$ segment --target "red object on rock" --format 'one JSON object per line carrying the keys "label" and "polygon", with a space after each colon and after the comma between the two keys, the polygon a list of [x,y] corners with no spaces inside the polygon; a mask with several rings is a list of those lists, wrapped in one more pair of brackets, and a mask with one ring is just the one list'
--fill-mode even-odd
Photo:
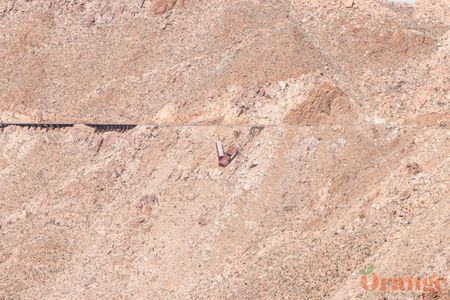
{"label": "red object on rock", "polygon": [[232,146],[228,149],[223,157],[219,159],[219,164],[221,167],[225,167],[235,158],[238,153],[238,149],[237,148]]}
{"label": "red object on rock", "polygon": [[229,164],[230,160],[229,156],[226,155],[219,160],[219,164],[221,167],[225,167]]}
{"label": "red object on rock", "polygon": [[237,148],[232,146],[233,147],[231,147],[227,150],[226,155],[228,155],[230,157],[230,161],[234,159],[238,153],[238,149]]}

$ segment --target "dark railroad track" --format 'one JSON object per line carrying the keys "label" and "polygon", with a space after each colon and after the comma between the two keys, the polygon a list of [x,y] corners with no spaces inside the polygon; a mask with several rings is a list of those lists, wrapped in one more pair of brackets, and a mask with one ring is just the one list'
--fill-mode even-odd
{"label": "dark railroad track", "polygon": [[24,128],[35,129],[53,130],[57,129],[73,127],[76,125],[83,125],[94,128],[96,132],[106,132],[110,131],[121,132],[125,132],[134,128],[138,125],[136,124],[108,124],[86,123],[87,124],[79,123],[0,123],[0,131],[7,127],[12,126]]}
{"label": "dark railroad track", "polygon": [[95,124],[89,123],[91,124],[83,124],[85,125],[94,128],[96,132],[105,132],[110,131],[125,132],[134,128],[138,125],[136,124]]}

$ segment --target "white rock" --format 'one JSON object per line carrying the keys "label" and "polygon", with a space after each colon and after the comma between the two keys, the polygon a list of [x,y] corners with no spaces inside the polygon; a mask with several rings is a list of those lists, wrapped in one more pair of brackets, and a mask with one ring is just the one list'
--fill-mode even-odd
{"label": "white rock", "polygon": [[354,0],[344,0],[344,6],[347,8],[352,8],[354,4]]}
{"label": "white rock", "polygon": [[284,92],[288,86],[288,83],[285,81],[280,81],[279,84],[280,89]]}

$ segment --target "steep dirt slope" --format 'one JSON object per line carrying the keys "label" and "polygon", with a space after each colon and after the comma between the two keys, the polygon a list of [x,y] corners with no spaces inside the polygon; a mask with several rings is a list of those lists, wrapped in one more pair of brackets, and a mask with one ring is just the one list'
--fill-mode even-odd
{"label": "steep dirt slope", "polygon": [[[386,276],[448,274],[449,270],[450,170],[450,8],[447,1],[420,1],[413,5],[395,5],[385,1],[220,1],[161,0],[117,1],[9,1],[0,1],[0,121],[65,121],[132,122],[140,125],[127,133],[95,133],[92,129],[78,125],[73,128],[45,131],[6,127],[0,135],[0,299],[146,298],[159,299],[351,299],[392,297],[396,294],[368,294],[362,287],[360,270],[372,264],[377,272]],[[217,139],[238,146],[240,153],[227,168],[219,168],[214,146]]]}
{"label": "steep dirt slope", "polygon": [[[244,85],[258,82],[265,83],[298,76],[316,69],[320,62],[319,54],[302,39],[295,26],[288,18],[288,6],[269,1],[263,5],[244,2],[211,3],[203,1],[188,4],[164,16],[153,16],[148,7],[137,8],[130,4],[116,13],[114,4],[105,4],[104,15],[98,18],[104,22],[91,22],[88,16],[92,9],[96,17],[103,14],[96,2],[88,2],[81,6],[64,6],[59,10],[45,10],[36,8],[38,4],[23,4],[25,12],[11,10],[2,20],[2,27],[7,29],[2,42],[2,58],[5,62],[1,76],[6,89],[2,96],[2,109],[31,116],[35,113],[42,112],[45,118],[92,119],[150,122],[152,115],[168,103],[183,101],[204,100],[208,93],[223,90],[233,84]],[[282,47],[272,47],[275,39]]]}
{"label": "steep dirt slope", "polygon": [[358,2],[350,9],[337,2],[331,3],[291,1],[188,1],[176,3],[173,9],[161,14],[155,14],[153,7],[159,3],[148,1],[115,2],[99,1],[15,1],[4,1],[1,18],[0,55],[3,62],[0,75],[3,90],[0,101],[4,119],[34,119],[68,119],[132,121],[140,123],[151,123],[160,120],[154,116],[160,109],[189,111],[189,115],[197,113],[196,106],[190,103],[217,103],[217,98],[228,95],[233,87],[261,86],[283,80],[292,79],[316,71],[332,78],[369,113],[392,118],[406,115],[448,110],[448,21],[448,3],[436,1],[431,5],[400,6],[378,1]]}
{"label": "steep dirt slope", "polygon": [[[2,148],[1,289],[3,297],[88,297],[118,296],[172,298],[297,298],[320,299],[338,292],[355,296],[362,291],[357,273],[364,264],[373,263],[382,273],[409,273],[446,272],[448,265],[448,217],[449,133],[443,128],[378,128],[374,131],[353,127],[315,125],[310,127],[222,128],[213,126],[173,129],[140,127],[126,134],[109,133],[98,135],[83,127],[48,133],[9,129],[1,137]],[[241,146],[241,155],[226,169],[218,169],[212,142],[218,135],[227,144],[233,142]],[[407,166],[419,162],[419,171]]]}

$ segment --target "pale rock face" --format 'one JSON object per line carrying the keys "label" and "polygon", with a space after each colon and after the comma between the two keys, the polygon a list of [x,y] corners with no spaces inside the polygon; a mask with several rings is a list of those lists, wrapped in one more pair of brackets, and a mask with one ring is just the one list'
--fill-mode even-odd
{"label": "pale rock face", "polygon": [[[448,270],[449,211],[450,87],[450,12],[447,0],[421,1],[410,5],[378,0],[357,1],[281,0],[254,1],[238,0],[144,0],[118,1],[0,0],[0,122],[74,122],[75,127],[44,131],[11,126],[0,129],[0,299],[123,298],[154,299],[354,299],[370,297],[362,287],[360,271],[371,265],[380,276],[445,274]],[[89,122],[139,124],[128,132],[99,132],[80,124]],[[226,148],[236,146],[240,154],[225,168],[219,167],[215,146],[218,139]]]}
{"label": "pale rock face", "polygon": [[354,5],[354,0],[345,0],[344,2],[344,6],[347,8],[352,8]]}

